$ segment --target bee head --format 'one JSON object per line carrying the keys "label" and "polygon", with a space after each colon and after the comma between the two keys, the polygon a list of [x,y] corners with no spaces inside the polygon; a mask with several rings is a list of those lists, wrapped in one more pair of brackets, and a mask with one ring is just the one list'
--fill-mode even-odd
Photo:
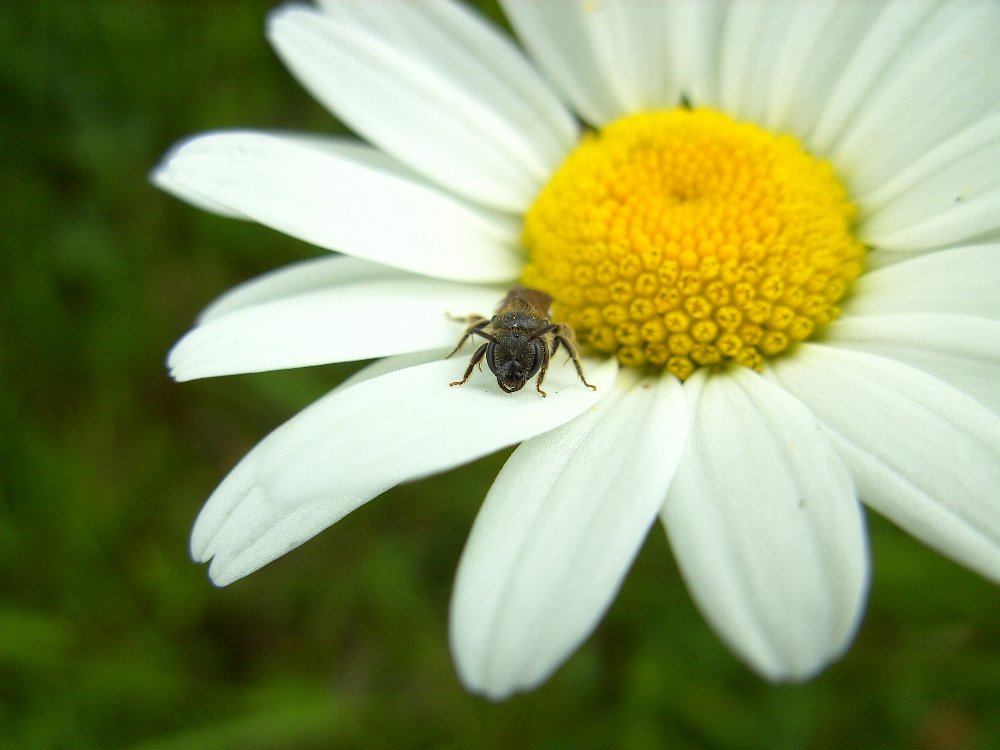
{"label": "bee head", "polygon": [[534,340],[523,345],[512,348],[491,342],[486,351],[487,364],[496,377],[501,389],[508,393],[515,392],[522,389],[527,381],[539,371],[544,355],[543,342]]}

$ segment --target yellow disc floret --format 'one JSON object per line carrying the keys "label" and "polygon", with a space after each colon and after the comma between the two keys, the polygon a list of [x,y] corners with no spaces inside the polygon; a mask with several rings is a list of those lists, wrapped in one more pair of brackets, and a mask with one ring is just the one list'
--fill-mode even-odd
{"label": "yellow disc floret", "polygon": [[837,304],[850,282],[861,273],[865,249],[850,232],[855,210],[829,164],[809,156],[792,137],[778,136],[710,110],[675,110],[629,115],[585,137],[554,174],[526,215],[523,240],[530,256],[522,281],[553,296],[555,319],[571,324],[581,342],[599,351],[615,354],[623,365],[665,368],[683,380],[697,367],[729,361],[759,370],[764,358],[778,354],[839,315]]}

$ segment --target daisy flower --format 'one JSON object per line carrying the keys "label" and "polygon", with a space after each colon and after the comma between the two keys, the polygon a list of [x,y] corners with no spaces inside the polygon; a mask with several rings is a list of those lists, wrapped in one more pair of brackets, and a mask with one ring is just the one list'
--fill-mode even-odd
{"label": "daisy flower", "polygon": [[[1000,390],[1000,4],[953,1],[809,2],[501,1],[522,48],[466,7],[444,0],[389,2],[331,1],[282,7],[267,20],[268,38],[301,84],[365,140],[261,131],[220,131],[186,140],[167,155],[152,177],[164,189],[211,212],[255,221],[338,253],[291,266],[240,286],[211,305],[168,357],[176,380],[357,360],[378,360],[269,435],[238,464],[208,500],[193,529],[191,551],[223,586],[276,559],[394,485],[454,467],[519,442],[490,489],[459,563],[449,619],[452,650],[461,680],[470,689],[498,699],[542,683],[597,626],[648,533],[659,519],[695,602],[718,635],[755,671],[773,681],[807,679],[844,651],[859,626],[871,567],[861,501],[938,551],[991,579],[1000,579]],[[463,331],[449,314],[490,313],[515,284],[552,295],[554,319],[576,329],[590,391],[558,354],[545,381],[548,399],[531,388],[505,394],[486,370],[453,389],[468,359],[442,359]]]}

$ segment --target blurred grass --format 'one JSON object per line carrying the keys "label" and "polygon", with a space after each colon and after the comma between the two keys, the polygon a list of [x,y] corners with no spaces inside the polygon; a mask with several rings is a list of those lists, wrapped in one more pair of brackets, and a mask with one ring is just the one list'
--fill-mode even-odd
{"label": "blurred grass", "polygon": [[4,241],[0,272],[0,749],[67,748],[511,748],[990,748],[1000,739],[1000,611],[995,587],[926,550],[877,518],[871,519],[876,568],[870,610],[855,647],[821,677],[803,686],[770,687],[736,663],[699,617],[678,579],[661,532],[654,531],[614,607],[594,637],[540,691],[496,705],[465,694],[456,682],[447,649],[446,616],[451,577],[476,508],[505,456],[493,456],[452,474],[397,488],[280,561],[224,590],[215,590],[186,554],[187,532],[204,497],[254,442],[342,378],[351,367],[330,367],[175,385],[163,374],[163,355],[206,302],[237,281],[316,252],[262,227],[208,216],[155,191],[147,182],[148,171],[172,142],[201,130],[245,125],[332,132],[337,126],[288,76],[264,42],[261,25],[270,2],[91,2],[36,2],[7,7],[0,21],[0,87],[8,112],[2,120]]}

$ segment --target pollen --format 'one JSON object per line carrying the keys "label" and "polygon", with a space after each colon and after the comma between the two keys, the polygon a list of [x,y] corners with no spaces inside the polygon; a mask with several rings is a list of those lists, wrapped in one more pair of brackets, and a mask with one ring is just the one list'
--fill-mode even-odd
{"label": "pollen", "polygon": [[829,163],[810,156],[793,137],[774,134],[710,110],[677,109],[629,115],[585,136],[552,176],[526,214],[522,240],[530,256],[523,274],[524,284],[551,294],[555,319],[572,325],[582,345],[616,356],[623,366],[665,369],[684,380],[698,367],[729,362],[760,370],[763,361],[806,339],[841,313],[837,303],[862,270],[866,248],[851,234],[856,211]]}

